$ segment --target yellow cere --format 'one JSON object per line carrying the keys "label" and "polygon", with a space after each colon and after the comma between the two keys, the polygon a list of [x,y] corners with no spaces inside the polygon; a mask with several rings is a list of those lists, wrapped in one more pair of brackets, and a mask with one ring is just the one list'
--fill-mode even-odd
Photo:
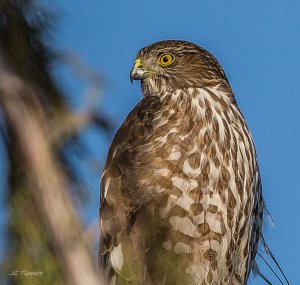
{"label": "yellow cere", "polygon": [[167,66],[171,64],[175,61],[175,56],[173,54],[169,53],[166,53],[162,54],[159,58],[158,63],[162,66]]}
{"label": "yellow cere", "polygon": [[142,67],[142,63],[141,59],[137,58],[139,59],[136,59],[134,66],[134,68],[141,68]]}

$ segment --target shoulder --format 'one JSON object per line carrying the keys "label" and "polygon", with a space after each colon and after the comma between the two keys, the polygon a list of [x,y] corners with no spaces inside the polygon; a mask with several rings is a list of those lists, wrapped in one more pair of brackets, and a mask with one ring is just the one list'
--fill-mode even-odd
{"label": "shoulder", "polygon": [[137,139],[142,137],[151,129],[151,125],[155,116],[160,109],[162,104],[158,97],[152,96],[151,97],[143,98],[130,112],[116,133],[111,145],[109,152],[114,152],[115,148],[121,145],[130,144],[128,145],[133,147],[132,143],[135,143],[131,140],[135,138]]}
{"label": "shoulder", "polygon": [[161,102],[157,96],[149,96],[151,97],[146,97],[141,100],[131,111],[125,120],[123,124],[130,121],[143,122],[143,121],[152,120],[155,113],[160,109],[162,104]]}

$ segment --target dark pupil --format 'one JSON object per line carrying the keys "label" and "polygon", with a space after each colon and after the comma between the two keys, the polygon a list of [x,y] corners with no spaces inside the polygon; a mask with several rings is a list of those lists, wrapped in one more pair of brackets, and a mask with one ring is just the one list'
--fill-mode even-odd
{"label": "dark pupil", "polygon": [[164,58],[163,56],[163,62],[166,63],[170,60],[169,59],[166,55]]}

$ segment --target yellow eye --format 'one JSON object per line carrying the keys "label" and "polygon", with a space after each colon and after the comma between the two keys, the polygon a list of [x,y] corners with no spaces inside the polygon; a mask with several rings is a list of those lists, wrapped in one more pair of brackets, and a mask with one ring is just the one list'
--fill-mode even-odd
{"label": "yellow eye", "polygon": [[165,53],[161,55],[158,61],[158,63],[162,66],[167,66],[171,64],[175,61],[175,58],[173,54],[169,53]]}

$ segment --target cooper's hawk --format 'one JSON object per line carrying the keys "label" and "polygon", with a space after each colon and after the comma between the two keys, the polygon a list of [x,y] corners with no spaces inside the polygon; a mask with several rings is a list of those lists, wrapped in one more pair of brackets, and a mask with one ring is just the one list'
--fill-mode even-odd
{"label": "cooper's hawk", "polygon": [[162,41],[150,45],[139,51],[133,68],[130,74],[131,80],[140,80],[144,97],[130,113],[116,134],[109,151],[101,183],[100,227],[101,231],[99,262],[113,284],[140,285],[226,285],[246,284],[255,257],[260,236],[264,205],[261,191],[259,170],[253,141],[244,119],[238,107],[228,81],[220,64],[209,52],[192,43],[183,41]]}

